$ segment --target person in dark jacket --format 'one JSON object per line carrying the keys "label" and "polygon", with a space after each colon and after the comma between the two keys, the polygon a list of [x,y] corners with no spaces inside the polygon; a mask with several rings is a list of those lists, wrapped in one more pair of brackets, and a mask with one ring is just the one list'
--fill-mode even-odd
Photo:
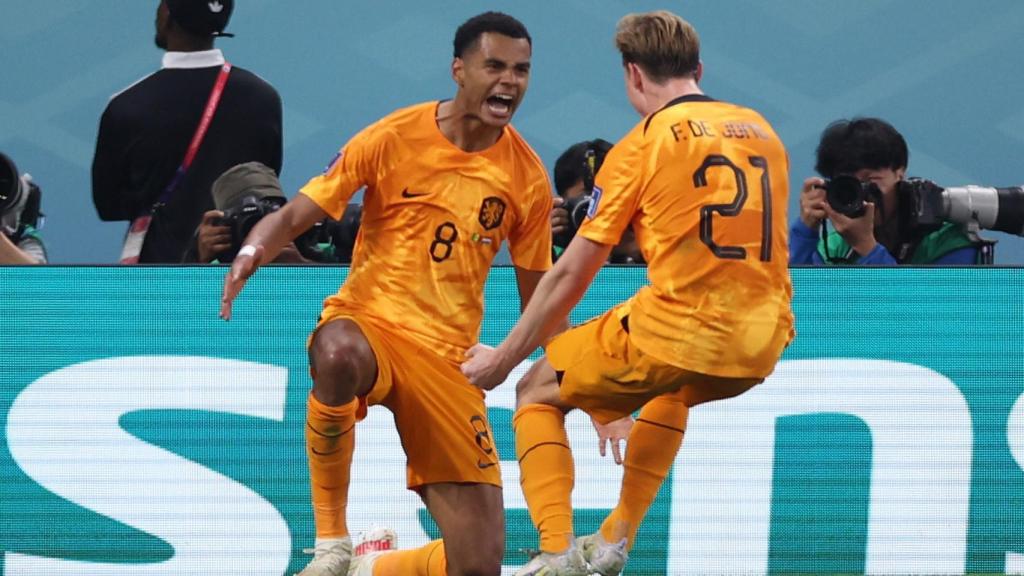
{"label": "person in dark jacket", "polygon": [[[165,51],[161,69],[112,97],[101,118],[92,170],[92,194],[98,214],[105,221],[131,220],[152,213],[153,218],[137,252],[139,263],[178,263],[204,213],[212,209],[211,185],[214,180],[230,167],[249,161],[260,161],[279,174],[282,163],[282,109],[279,95],[271,85],[246,69],[231,67],[217,108],[190,167],[172,190],[165,192],[185,158],[225,61],[222,51],[213,47],[216,38],[224,35],[233,7],[233,0],[160,0],[156,16],[156,45]],[[164,205],[154,208],[163,195]]]}

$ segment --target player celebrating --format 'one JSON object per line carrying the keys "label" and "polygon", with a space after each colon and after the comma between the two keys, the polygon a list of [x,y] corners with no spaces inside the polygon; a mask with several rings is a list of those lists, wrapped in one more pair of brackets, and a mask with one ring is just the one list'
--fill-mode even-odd
{"label": "player celebrating", "polygon": [[420,495],[440,529],[443,538],[420,549],[369,553],[352,562],[352,573],[408,575],[499,575],[505,535],[499,457],[494,448],[483,395],[459,371],[466,350],[477,341],[482,313],[482,287],[501,242],[508,239],[522,303],[528,301],[542,273],[550,267],[552,194],[543,164],[509,123],[528,87],[532,46],[530,36],[522,23],[503,13],[488,12],[469,19],[456,30],[451,74],[458,87],[452,100],[425,103],[396,111],[351,138],[325,173],[311,180],[291,203],[263,220],[252,230],[225,280],[222,316],[229,319],[232,301],[259,264],[272,260],[281,246],[327,215],[338,219],[354,192],[365,186],[363,215],[349,275],[338,293],[326,299],[320,321],[310,339],[309,350],[313,388],[308,398],[306,436],[317,538],[313,558],[301,576],[338,576],[348,573],[353,550],[346,521],[346,506],[356,421],[364,417],[368,405],[382,404],[392,411],[407,457],[407,485]]}
{"label": "player celebrating", "polygon": [[[620,573],[626,561],[626,551],[680,446],[689,408],[701,403],[736,396],[762,381],[771,372],[792,335],[791,287],[787,266],[787,223],[788,161],[784,147],[768,122],[753,110],[708,98],[697,86],[702,73],[697,33],[689,23],[667,11],[628,15],[619,22],[615,40],[622,55],[628,99],[644,119],[610,151],[599,174],[588,218],[554,268],[544,276],[520,321],[498,348],[474,347],[462,369],[474,384],[488,391],[502,382],[513,367],[549,338],[580,298],[628,225],[635,227],[651,281],[628,301],[589,322],[556,337],[519,386],[515,430],[522,486],[533,521],[540,531],[542,552],[517,573],[521,575],[574,576],[595,571],[606,576]],[[575,542],[572,535],[573,462],[564,427],[565,412],[581,407],[600,424],[610,423],[644,407],[629,435],[620,501],[598,533]]]}

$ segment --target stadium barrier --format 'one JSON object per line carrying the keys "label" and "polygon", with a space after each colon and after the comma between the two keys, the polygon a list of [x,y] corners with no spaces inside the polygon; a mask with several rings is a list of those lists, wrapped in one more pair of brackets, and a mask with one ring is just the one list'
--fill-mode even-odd
{"label": "stadium barrier", "polygon": [[[309,378],[304,345],[325,296],[336,291],[345,268],[270,267],[260,271],[237,302],[230,324],[216,318],[224,268],[215,267],[0,267],[5,296],[0,302],[0,411],[5,425],[0,443],[0,575],[281,574],[301,568],[313,537],[302,429]],[[699,407],[692,411],[684,446],[639,535],[627,574],[838,573],[899,574],[1024,573],[1024,273],[1019,269],[794,269],[793,274],[798,336],[767,383],[738,398]],[[378,407],[358,429],[350,502],[350,525],[355,532],[379,522],[395,526],[402,547],[419,545],[438,535],[416,495],[404,489],[404,458],[388,412]],[[578,467],[574,501],[578,533],[593,531],[616,501],[621,469],[600,456],[587,417],[575,412],[567,421]],[[511,423],[515,379],[530,365],[528,360],[487,401],[502,463],[508,523],[506,573],[527,559],[519,550],[537,545],[519,487]],[[488,280],[482,342],[497,343],[519,315],[513,271],[499,267]],[[606,268],[573,315],[582,321],[628,296],[646,280],[643,268]]]}

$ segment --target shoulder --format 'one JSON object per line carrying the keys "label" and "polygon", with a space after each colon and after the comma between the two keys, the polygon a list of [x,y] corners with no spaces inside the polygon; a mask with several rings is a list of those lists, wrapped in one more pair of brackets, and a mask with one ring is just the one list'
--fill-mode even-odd
{"label": "shoulder", "polygon": [[267,95],[271,95],[275,98],[279,98],[278,92],[269,81],[249,70],[238,66],[232,66],[230,81],[235,84],[244,86],[249,89],[261,92]]}
{"label": "shoulder", "polygon": [[438,102],[432,101],[430,102],[424,102],[397,109],[381,118],[376,124],[400,127],[411,127],[418,126],[425,123],[425,118],[435,116]]}
{"label": "shoulder", "polygon": [[513,125],[509,124],[506,129],[514,155],[522,165],[525,172],[534,175],[538,174],[546,178],[547,170],[542,160],[536,152],[515,128]]}
{"label": "shoulder", "polygon": [[106,112],[116,112],[121,111],[127,108],[133,108],[138,102],[150,99],[155,94],[154,90],[160,82],[161,71],[156,71],[138,79],[119,91],[111,95],[106,108]]}
{"label": "shoulder", "polygon": [[392,138],[411,137],[426,125],[425,116],[431,114],[436,103],[428,102],[398,109],[382,117],[361,130],[358,137],[364,140],[385,141]]}

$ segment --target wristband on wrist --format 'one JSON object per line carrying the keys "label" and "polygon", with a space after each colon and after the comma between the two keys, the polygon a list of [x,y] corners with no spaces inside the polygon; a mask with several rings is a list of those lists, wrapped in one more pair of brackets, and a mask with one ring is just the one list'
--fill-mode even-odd
{"label": "wristband on wrist", "polygon": [[247,244],[242,247],[238,252],[237,256],[241,257],[242,256],[249,256],[251,257],[255,255],[256,251],[256,246],[251,244]]}

